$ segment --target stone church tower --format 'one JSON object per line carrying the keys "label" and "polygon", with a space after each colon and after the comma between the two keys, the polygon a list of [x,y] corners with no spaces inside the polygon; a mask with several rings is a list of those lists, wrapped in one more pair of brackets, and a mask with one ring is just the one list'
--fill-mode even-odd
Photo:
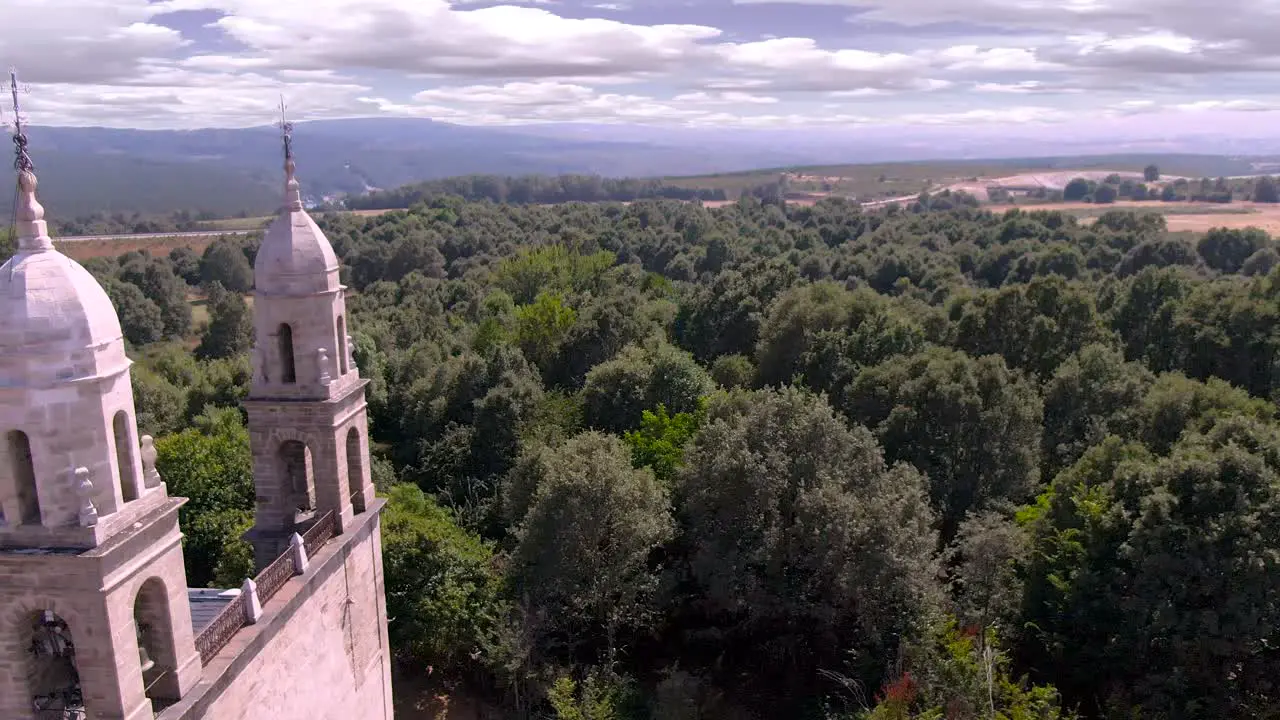
{"label": "stone church tower", "polygon": [[153,702],[179,698],[198,682],[202,669],[195,649],[177,513],[184,500],[169,497],[154,467],[150,438],[138,438],[130,374],[120,323],[109,298],[89,272],[53,247],[35,191],[37,182],[28,160],[20,175],[16,254],[0,270],[0,432],[4,433],[0,462],[0,683],[0,718],[63,717],[35,712],[88,706],[95,720],[138,720],[153,718]]}
{"label": "stone church tower", "polygon": [[130,371],[119,320],[106,293],[87,270],[53,248],[36,194],[36,180],[19,131],[18,250],[0,269],[0,628],[0,720],[392,720],[390,661],[381,549],[380,514],[385,503],[371,485],[364,385],[352,357],[337,259],[323,234],[302,207],[286,132],[286,203],[266,234],[256,260],[254,375],[247,407],[257,497],[255,525],[250,532],[259,572],[237,589],[187,588],[177,511],[186,500],[168,497],[150,437],[138,437]]}
{"label": "stone church tower", "polygon": [[244,405],[248,412],[257,494],[256,522],[249,535],[259,567],[265,566],[287,548],[289,536],[312,519],[332,510],[340,533],[357,513],[363,513],[374,500],[369,464],[365,388],[368,381],[360,377],[354,361],[352,341],[347,332],[344,291],[339,279],[339,263],[327,238],[303,208],[287,126],[285,140],[285,206],[268,228],[256,258],[254,305],[255,343],[252,386]]}

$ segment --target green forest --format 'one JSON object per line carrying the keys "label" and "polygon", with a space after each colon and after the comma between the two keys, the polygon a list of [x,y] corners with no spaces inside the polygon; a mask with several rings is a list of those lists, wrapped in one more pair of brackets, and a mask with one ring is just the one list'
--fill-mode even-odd
{"label": "green forest", "polygon": [[[376,218],[330,214],[320,221],[342,262],[358,365],[369,386],[375,481],[389,501],[382,528],[392,651],[401,669],[448,693],[484,698],[497,717],[581,720],[822,719],[1280,718],[1280,252],[1261,230],[1214,230],[1200,237],[1169,233],[1161,216],[1112,210],[1087,225],[1062,212],[911,208],[867,212],[836,198],[806,208],[751,196],[715,210],[687,202],[500,204],[439,196]],[[239,536],[252,522],[253,490],[247,435],[238,406],[249,380],[252,267],[257,238],[219,240],[203,252],[89,261],[118,308],[130,346],[140,431],[154,434],[169,492],[192,499],[181,512],[190,584],[236,587],[250,571],[251,554]],[[198,286],[207,299],[194,317],[185,295]]]}

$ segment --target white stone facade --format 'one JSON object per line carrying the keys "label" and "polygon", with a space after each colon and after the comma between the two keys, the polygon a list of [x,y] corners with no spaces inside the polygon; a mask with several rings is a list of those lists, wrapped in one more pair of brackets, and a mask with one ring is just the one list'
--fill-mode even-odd
{"label": "white stone facade", "polygon": [[[152,700],[175,698],[196,684],[201,668],[194,648],[177,516],[182,500],[169,498],[163,483],[147,483],[136,425],[129,369],[119,322],[105,292],[85,269],[53,249],[35,192],[36,179],[29,170],[21,175],[17,254],[0,269],[0,453],[0,621],[0,718],[36,718],[33,696],[44,697],[63,687],[52,676],[64,661],[30,652],[54,619],[72,641],[82,700],[95,720],[140,720],[153,716]],[[140,663],[140,643],[148,648],[154,666],[146,671]]]}
{"label": "white stone facade", "polygon": [[289,538],[332,510],[336,534],[263,606],[257,623],[238,631],[216,657],[200,659],[184,569],[177,509],[186,501],[170,497],[156,469],[154,445],[138,435],[130,375],[120,324],[108,296],[85,269],[53,248],[35,193],[36,178],[29,170],[20,175],[19,249],[0,274],[0,502],[0,719],[45,718],[34,703],[80,702],[89,720],[233,718],[391,720],[390,666],[382,572],[379,511],[371,480],[364,384],[352,360],[336,256],[322,232],[302,209],[290,159],[284,207],[265,238],[255,267],[255,369],[248,409],[257,498],[256,525],[249,535],[261,568],[290,550]]}

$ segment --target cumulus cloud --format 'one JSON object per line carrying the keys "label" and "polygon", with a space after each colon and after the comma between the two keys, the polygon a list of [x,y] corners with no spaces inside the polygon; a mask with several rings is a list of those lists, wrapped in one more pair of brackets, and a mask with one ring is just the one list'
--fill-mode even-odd
{"label": "cumulus cloud", "polygon": [[[35,123],[184,127],[268,123],[282,91],[298,115],[309,118],[388,114],[481,124],[572,121],[757,127],[883,123],[940,125],[1056,122],[1067,116],[1271,109],[1274,105],[1243,85],[1230,85],[1234,100],[1215,99],[1223,79],[1280,70],[1280,56],[1267,36],[1280,18],[1280,1],[1165,0],[1158,6],[1115,0],[771,0],[847,7],[851,23],[878,22],[876,34],[838,40],[815,26],[812,37],[766,35],[767,27],[730,36],[711,24],[641,23],[617,11],[640,5],[623,1],[576,2],[573,18],[562,16],[566,2],[551,0],[0,0],[0,61],[18,64],[26,79],[40,86],[27,105]],[[963,22],[921,35],[919,25],[951,20]],[[1035,95],[1035,105],[1003,107],[1018,97]]]}
{"label": "cumulus cloud", "polygon": [[1002,123],[1009,124],[1054,123],[1070,120],[1073,115],[1060,109],[1036,106],[991,109],[978,109],[945,113],[911,113],[898,118],[899,122],[910,124],[933,125],[969,125]]}
{"label": "cumulus cloud", "polygon": [[1010,94],[1070,94],[1083,92],[1082,88],[1077,87],[1066,84],[1054,84],[1036,80],[1027,80],[1011,83],[989,82],[982,82],[974,83],[973,88],[976,92]]}
{"label": "cumulus cloud", "polygon": [[41,83],[69,83],[126,80],[135,77],[143,60],[171,55],[186,44],[179,32],[151,21],[158,11],[146,0],[4,0],[0,5],[0,54],[6,63],[18,66],[25,80]]}
{"label": "cumulus cloud", "polygon": [[1269,0],[1163,0],[1157,3],[1143,3],[1127,0],[923,0],[734,0],[735,4],[780,4],[842,6],[850,8],[850,22],[885,22],[900,26],[909,33],[913,27],[951,22],[1023,32],[1033,32],[1090,37],[1092,42],[1073,57],[1070,44],[1047,54],[1052,61],[1080,60],[1081,64],[1123,67],[1142,72],[1210,72],[1220,70],[1275,70],[1278,51],[1272,39],[1275,27],[1280,26],[1280,4]]}
{"label": "cumulus cloud", "polygon": [[24,99],[24,108],[33,123],[44,125],[98,126],[150,128],[246,127],[265,124],[278,114],[279,94],[284,93],[292,112],[309,120],[377,113],[377,105],[357,99],[371,90],[368,86],[349,82],[302,80],[289,82],[256,73],[197,73],[173,66],[148,67],[136,83],[128,85],[54,83],[42,86]]}
{"label": "cumulus cloud", "polygon": [[1104,108],[1104,114],[1114,117],[1170,112],[1187,113],[1214,112],[1270,112],[1280,110],[1280,103],[1262,101],[1251,99],[1206,99],[1175,103],[1160,103],[1153,100],[1146,99],[1119,102]]}
{"label": "cumulus cloud", "polygon": [[461,10],[442,0],[271,0],[167,0],[159,4],[166,10],[212,10],[226,13],[214,25],[277,67],[296,69],[355,67],[411,73],[531,78],[620,75],[674,70],[700,43],[720,36],[720,29],[697,25],[636,25],[603,18],[568,19],[542,8],[507,5]]}
{"label": "cumulus cloud", "polygon": [[768,105],[778,101],[774,98],[736,93],[688,93],[669,98],[660,98],[636,94],[601,92],[586,86],[549,81],[536,83],[514,82],[499,86],[491,85],[454,86],[421,91],[414,95],[412,104],[400,105],[384,100],[378,101],[385,107],[413,115],[480,124],[499,124],[559,122],[567,121],[600,123],[685,124],[707,123],[710,117],[724,118],[723,107],[729,105]]}

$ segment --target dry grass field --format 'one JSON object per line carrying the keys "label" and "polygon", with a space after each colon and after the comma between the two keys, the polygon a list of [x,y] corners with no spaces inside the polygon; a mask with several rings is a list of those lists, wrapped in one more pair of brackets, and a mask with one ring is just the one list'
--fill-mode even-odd
{"label": "dry grass field", "polygon": [[216,235],[203,237],[184,237],[96,240],[58,243],[57,238],[53,238],[60,252],[80,262],[99,257],[115,258],[125,253],[137,250],[146,250],[154,256],[165,255],[179,247],[188,247],[198,254],[202,253],[209,244],[216,240]]}
{"label": "dry grass field", "polygon": [[1083,219],[1091,219],[1110,210],[1127,210],[1152,212],[1164,215],[1170,232],[1181,232],[1203,233],[1215,227],[1237,228],[1257,227],[1273,235],[1280,235],[1280,205],[1245,202],[1226,204],[1195,204],[1149,201],[1145,202],[1121,202],[1102,206],[1086,203],[1059,203],[1039,205],[992,205],[987,208],[994,212],[1002,212],[1015,207],[1025,210],[1038,209],[1067,211]]}

